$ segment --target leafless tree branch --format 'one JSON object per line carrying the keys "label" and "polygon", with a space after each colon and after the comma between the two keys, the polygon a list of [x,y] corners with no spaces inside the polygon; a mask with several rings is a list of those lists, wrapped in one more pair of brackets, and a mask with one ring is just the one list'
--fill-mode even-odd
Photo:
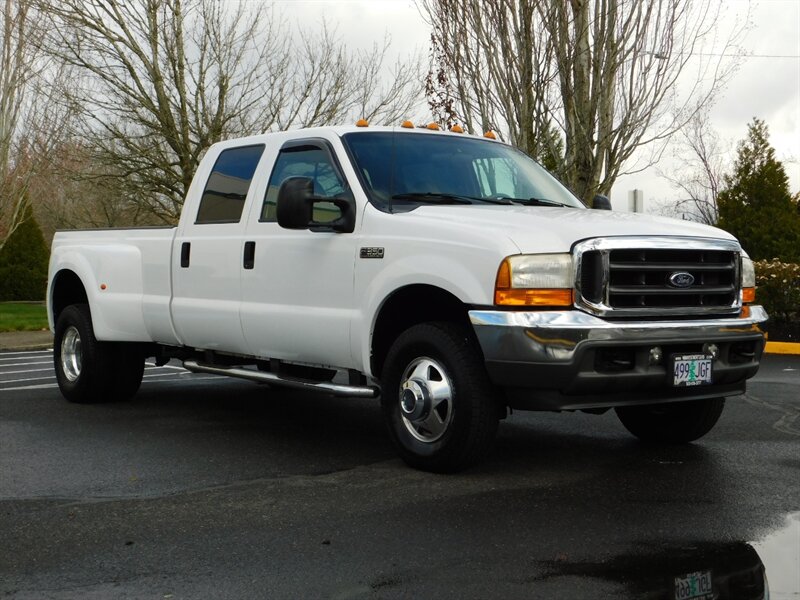
{"label": "leafless tree branch", "polygon": [[[471,130],[499,127],[504,137],[536,158],[559,151],[559,139],[547,133],[556,125],[564,142],[556,174],[582,198],[589,201],[598,193],[608,194],[618,176],[643,167],[632,160],[645,148],[651,148],[651,161],[660,157],[667,141],[708,104],[737,67],[737,61],[700,52],[712,47],[715,54],[732,55],[748,26],[748,18],[740,19],[734,29],[721,36],[718,26],[723,4],[710,0],[683,3],[676,0],[417,0],[418,7],[433,28],[432,57],[427,93],[434,113],[440,120],[459,119]],[[447,105],[447,116],[436,111]]]}

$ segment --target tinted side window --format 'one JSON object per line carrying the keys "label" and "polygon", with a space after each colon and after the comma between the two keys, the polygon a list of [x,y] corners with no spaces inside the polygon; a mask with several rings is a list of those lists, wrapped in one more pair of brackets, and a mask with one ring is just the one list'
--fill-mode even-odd
{"label": "tinted side window", "polygon": [[[281,150],[270,178],[261,213],[260,221],[277,222],[276,207],[278,192],[281,184],[289,177],[304,177],[312,179],[314,183],[314,195],[320,197],[342,197],[346,192],[344,184],[340,178],[327,153],[318,148],[306,147],[302,149]],[[341,214],[339,210],[335,205],[326,203],[315,203],[313,217],[315,221],[323,223],[337,219]]]}
{"label": "tinted side window", "polygon": [[212,223],[235,223],[239,222],[250,185],[256,168],[264,149],[264,145],[258,145],[227,149],[223,151],[218,158],[209,177],[202,195],[196,222],[197,224]]}

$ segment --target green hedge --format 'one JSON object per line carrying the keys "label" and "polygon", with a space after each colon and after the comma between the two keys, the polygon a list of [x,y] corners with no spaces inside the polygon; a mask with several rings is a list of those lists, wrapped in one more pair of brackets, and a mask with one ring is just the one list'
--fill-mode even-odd
{"label": "green hedge", "polygon": [[756,283],[757,287],[756,298],[757,303],[764,305],[772,320],[790,322],[800,317],[800,264],[782,262],[778,259],[754,261],[756,276]]}
{"label": "green hedge", "polygon": [[0,301],[37,301],[44,300],[46,291],[49,251],[39,226],[28,209],[24,221],[8,239],[0,252]]}

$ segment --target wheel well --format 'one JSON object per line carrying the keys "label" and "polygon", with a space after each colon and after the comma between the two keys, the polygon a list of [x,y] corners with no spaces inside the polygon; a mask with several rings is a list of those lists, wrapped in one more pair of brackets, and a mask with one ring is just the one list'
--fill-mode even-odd
{"label": "wheel well", "polygon": [[371,370],[374,376],[380,377],[384,362],[392,343],[402,332],[416,324],[432,321],[446,321],[469,325],[467,306],[451,293],[431,285],[418,284],[404,287],[394,292],[384,303],[375,322],[371,344]]}
{"label": "wheel well", "polygon": [[88,304],[88,298],[84,287],[78,275],[69,270],[62,270],[57,273],[54,279],[52,295],[52,300],[53,320],[55,325],[61,312],[68,306],[75,304]]}

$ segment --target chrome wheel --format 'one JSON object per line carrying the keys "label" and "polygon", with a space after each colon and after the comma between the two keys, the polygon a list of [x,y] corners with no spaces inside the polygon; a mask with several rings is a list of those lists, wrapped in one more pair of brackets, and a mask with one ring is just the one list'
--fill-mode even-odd
{"label": "chrome wheel", "polygon": [[413,360],[406,368],[401,379],[399,394],[400,413],[403,423],[410,434],[419,441],[429,443],[439,440],[445,433],[453,417],[453,384],[444,367],[436,360],[426,357],[420,357]]}
{"label": "chrome wheel", "polygon": [[68,381],[75,382],[80,375],[81,371],[82,361],[81,340],[79,332],[75,326],[69,326],[65,331],[62,338],[60,355],[61,361],[61,367],[64,374]]}

